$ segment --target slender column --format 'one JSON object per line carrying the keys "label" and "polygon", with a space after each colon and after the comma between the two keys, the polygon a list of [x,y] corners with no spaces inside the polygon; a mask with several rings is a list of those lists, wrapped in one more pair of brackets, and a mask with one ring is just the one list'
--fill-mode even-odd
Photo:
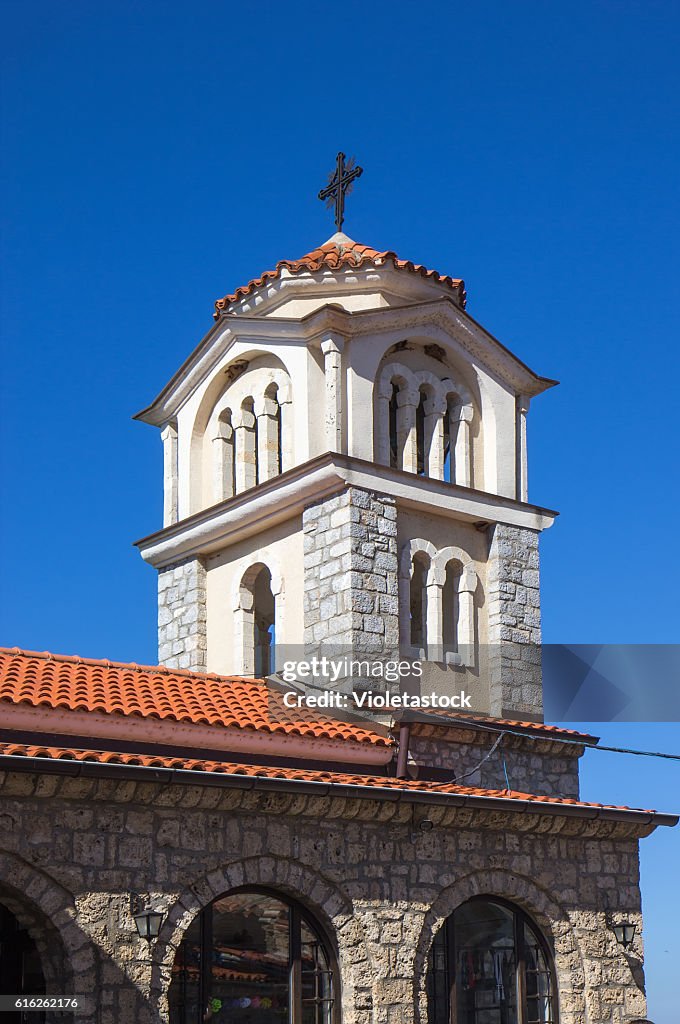
{"label": "slender column", "polygon": [[392,393],[392,381],[382,381],[379,386],[375,397],[376,409],[375,429],[376,433],[376,442],[374,448],[374,457],[377,464],[386,466],[390,466],[390,438],[389,415],[390,400]]}
{"label": "slender column", "polygon": [[452,416],[451,433],[455,438],[454,465],[455,483],[464,486],[471,486],[471,459],[470,426],[474,410],[469,406],[464,406]]}
{"label": "slender column", "polygon": [[528,472],[527,449],[527,426],[526,419],[530,404],[530,396],[520,395],[517,399],[517,426],[516,430],[517,456],[517,473],[516,496],[518,500],[528,502]]}
{"label": "slender column", "polygon": [[477,575],[472,569],[466,569],[461,576],[458,588],[459,611],[458,616],[458,650],[464,665],[471,666],[474,662],[475,647],[474,624],[474,595],[477,584]]}
{"label": "slender column", "polygon": [[178,447],[177,428],[175,423],[169,423],[161,430],[161,437],[163,444],[164,478],[164,492],[163,525],[168,526],[178,521]]}
{"label": "slender column", "polygon": [[325,405],[325,423],[327,447],[329,451],[341,453],[343,449],[342,438],[342,354],[344,347],[344,341],[339,335],[331,335],[322,342],[321,346],[324,357],[325,389],[326,398]]}
{"label": "slender column", "polygon": [[410,575],[407,573],[400,573],[399,580],[399,621],[400,649],[406,650],[411,648],[410,594]]}
{"label": "slender column", "polygon": [[234,650],[237,662],[237,671],[245,675],[253,675],[255,670],[255,630],[254,597],[251,592],[244,588],[240,591],[240,599],[234,613]]}
{"label": "slender column", "polygon": [[426,589],[426,647],[428,660],[438,662],[443,660],[443,586],[438,579],[428,578]]}
{"label": "slender column", "polygon": [[218,420],[217,433],[212,442],[213,478],[213,496],[216,503],[233,496],[234,490],[234,432],[231,424]]}
{"label": "slender column", "polygon": [[235,455],[236,477],[236,492],[240,493],[256,484],[256,461],[257,457],[255,439],[255,416],[249,410],[241,410],[235,424]]}
{"label": "slender column", "polygon": [[279,402],[281,421],[281,471],[284,472],[294,466],[293,423],[293,416],[292,403],[290,399],[279,398]]}
{"label": "slender column", "polygon": [[425,405],[425,467],[426,475],[433,478],[442,480],[444,476],[444,419],[447,409],[446,400],[429,399]]}
{"label": "slender column", "polygon": [[279,407],[277,402],[272,398],[264,397],[256,404],[255,413],[257,420],[257,456],[258,482],[263,482],[279,474],[279,430],[278,419]]}
{"label": "slender column", "polygon": [[397,434],[398,450],[401,455],[401,468],[409,472],[417,473],[418,464],[417,459],[416,412],[420,399],[420,391],[403,389],[397,395]]}

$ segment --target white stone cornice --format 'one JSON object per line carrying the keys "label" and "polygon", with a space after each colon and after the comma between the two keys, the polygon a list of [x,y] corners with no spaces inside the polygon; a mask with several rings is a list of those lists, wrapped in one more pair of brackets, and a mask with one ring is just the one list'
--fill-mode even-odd
{"label": "white stone cornice", "polygon": [[142,557],[156,568],[166,567],[186,558],[214,554],[234,543],[302,513],[306,506],[351,485],[393,497],[401,506],[477,524],[505,523],[537,531],[550,527],[558,513],[508,498],[382,466],[334,453],[323,455],[168,527],[137,542]]}
{"label": "white stone cornice", "polygon": [[172,418],[197,387],[211,372],[217,362],[237,340],[247,340],[255,346],[307,344],[321,345],[330,331],[350,340],[365,336],[384,338],[395,332],[399,335],[428,327],[438,332],[433,338],[459,347],[517,392],[529,397],[540,393],[555,385],[556,381],[538,376],[450,298],[444,296],[406,305],[351,313],[331,304],[298,319],[225,315],[220,318],[150,406],[138,413],[135,418],[160,426]]}

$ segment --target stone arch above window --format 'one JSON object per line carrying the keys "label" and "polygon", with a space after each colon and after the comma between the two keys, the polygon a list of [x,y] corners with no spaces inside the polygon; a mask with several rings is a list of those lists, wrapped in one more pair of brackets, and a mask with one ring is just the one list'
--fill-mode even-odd
{"label": "stone arch above window", "polygon": [[[470,666],[474,664],[476,641],[475,595],[478,585],[478,577],[471,558],[462,549],[452,546],[438,549],[429,541],[418,538],[403,545],[400,558],[400,630],[402,647],[422,650],[428,660]],[[422,628],[413,629],[414,615],[422,608]],[[422,564],[426,558],[428,569],[422,584]],[[419,589],[414,602],[414,577]]]}
{"label": "stone arch above window", "polygon": [[474,413],[471,395],[466,386],[453,381],[450,377],[441,378],[429,370],[414,370],[404,364],[390,361],[381,369],[375,390],[375,458],[378,463],[418,474],[470,486],[471,477],[471,459],[470,426]]}
{"label": "stone arch above window", "polygon": [[283,893],[258,886],[250,888],[243,886],[219,896],[201,910],[188,927],[177,950],[168,1000],[170,1024],[202,1024],[207,1009],[219,1020],[223,1015],[233,1024],[250,1024],[255,1020],[285,1020],[292,1024],[333,1024],[339,1017],[337,1001],[338,971],[332,947],[315,918],[299,903]]}
{"label": "stone arch above window", "polygon": [[547,942],[536,924],[522,908],[499,897],[490,895],[475,897],[461,904],[444,922],[435,935],[428,957],[426,983],[428,1024],[478,1024],[482,1021],[505,1021],[514,1024],[558,1024],[557,991],[553,958]]}
{"label": "stone arch above window", "polygon": [[283,610],[283,584],[280,574],[271,568],[263,561],[258,561],[249,567],[242,575],[236,589],[234,604],[234,650],[240,657],[240,672],[246,675],[263,677],[271,674],[275,669],[276,635],[281,626]]}

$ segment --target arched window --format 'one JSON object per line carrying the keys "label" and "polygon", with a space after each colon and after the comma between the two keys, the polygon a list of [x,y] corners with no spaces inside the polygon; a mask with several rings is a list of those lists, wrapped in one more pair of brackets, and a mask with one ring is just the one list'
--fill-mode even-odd
{"label": "arched window", "polygon": [[243,674],[261,677],[269,675],[275,671],[275,632],[277,611],[275,594],[272,588],[272,578],[270,570],[262,563],[257,563],[249,568],[244,574],[239,587],[235,619],[236,647],[242,650],[241,667]]}
{"label": "arched window", "polygon": [[458,624],[459,616],[459,606],[458,593],[461,571],[460,567],[452,561],[446,564],[444,584],[442,590],[442,640],[444,653],[454,653],[458,652],[459,632]]}
{"label": "arched window", "polygon": [[413,648],[425,648],[427,641],[427,579],[429,567],[429,560],[426,554],[419,552],[414,555],[413,559],[410,586],[410,643]]}
{"label": "arched window", "polygon": [[445,922],[435,937],[429,956],[427,978],[428,1024],[558,1024],[552,960],[548,947],[537,928],[521,909],[493,897],[476,897],[461,905]]}
{"label": "arched window", "polygon": [[419,394],[419,400],[416,409],[416,438],[417,460],[417,475],[428,475],[428,459],[426,449],[426,437],[425,424],[426,420],[425,405],[427,398],[425,391],[421,388]]}
{"label": "arched window", "polygon": [[391,395],[389,403],[389,436],[390,464],[390,468],[400,468],[399,455],[399,447],[397,429],[398,405],[398,386],[394,383],[391,384]]}
{"label": "arched window", "polygon": [[273,891],[240,889],[218,898],[195,918],[186,932],[176,956],[169,993],[170,1024],[296,1024],[333,1024],[335,1016],[335,967],[333,958],[318,926],[300,905]]}

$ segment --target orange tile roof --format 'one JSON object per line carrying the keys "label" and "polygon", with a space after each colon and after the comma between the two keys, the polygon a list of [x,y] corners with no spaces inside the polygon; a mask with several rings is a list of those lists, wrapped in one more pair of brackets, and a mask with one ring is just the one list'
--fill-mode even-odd
{"label": "orange tile roof", "polygon": [[[74,761],[211,773],[211,774],[320,783],[397,791],[401,790],[437,794],[497,798],[513,803],[517,801],[565,806],[622,811],[639,810],[620,805],[611,805],[580,801],[570,798],[539,795],[506,789],[496,790],[414,779],[399,779],[392,777],[334,772],[314,769],[248,765],[237,763],[144,754],[136,754],[0,742],[0,758],[4,756],[43,758],[50,760]],[[645,810],[641,813],[653,814],[652,810]]]}
{"label": "orange tile roof", "polygon": [[599,738],[590,734],[554,725],[530,721],[502,719],[489,716],[470,714],[466,712],[452,712],[444,709],[436,712],[418,711],[412,725],[441,730],[465,728],[466,724],[487,726],[501,732],[503,728],[523,733],[545,735],[546,739],[560,739],[581,740],[586,744],[596,744]]}
{"label": "orange tile roof", "polygon": [[257,289],[278,278],[284,268],[292,274],[303,272],[312,273],[324,270],[344,270],[357,269],[366,264],[377,266],[389,264],[398,269],[417,274],[438,283],[447,286],[454,291],[461,306],[465,309],[466,295],[463,281],[427,268],[408,260],[400,259],[395,252],[387,250],[381,251],[348,239],[347,243],[330,240],[297,260],[280,260],[274,270],[266,271],[262,275],[215,302],[215,320],[234,303],[250,294]]}
{"label": "orange tile roof", "polygon": [[197,673],[154,666],[147,666],[4,648],[0,648],[0,703],[25,704],[37,707],[161,719],[194,724],[368,744],[376,746],[391,746],[392,740],[378,728],[374,729],[320,715],[318,711],[304,708],[288,709],[283,704],[283,694],[261,681],[239,677]]}

